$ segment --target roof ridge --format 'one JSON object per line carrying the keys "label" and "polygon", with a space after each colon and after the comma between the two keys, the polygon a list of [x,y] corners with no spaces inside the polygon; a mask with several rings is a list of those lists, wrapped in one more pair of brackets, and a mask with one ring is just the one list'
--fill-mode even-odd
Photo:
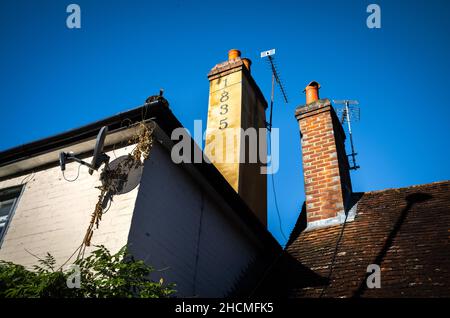
{"label": "roof ridge", "polygon": [[435,185],[449,183],[450,185],[450,180],[444,180],[440,181],[437,181],[429,183],[421,184],[414,185],[396,188],[388,188],[384,189],[376,190],[361,192],[354,192],[356,193],[373,194],[388,191],[403,190],[415,188],[419,187],[430,186]]}

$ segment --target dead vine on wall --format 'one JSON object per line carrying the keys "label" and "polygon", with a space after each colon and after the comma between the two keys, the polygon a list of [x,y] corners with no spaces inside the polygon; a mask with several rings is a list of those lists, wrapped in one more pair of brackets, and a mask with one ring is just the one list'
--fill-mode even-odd
{"label": "dead vine on wall", "polygon": [[94,230],[94,225],[97,230],[100,222],[105,211],[105,201],[112,200],[113,195],[118,191],[118,180],[127,180],[127,172],[130,169],[137,168],[143,165],[144,161],[149,157],[153,144],[153,134],[155,127],[155,123],[151,121],[151,125],[148,125],[142,121],[137,126],[137,133],[132,136],[128,141],[128,145],[136,144],[135,148],[128,154],[126,159],[118,164],[116,168],[111,169],[108,163],[101,174],[102,185],[97,187],[100,191],[97,202],[95,206],[94,211],[91,216],[91,220],[83,240],[78,256],[79,258],[84,256],[84,252],[86,247],[91,245],[91,241]]}

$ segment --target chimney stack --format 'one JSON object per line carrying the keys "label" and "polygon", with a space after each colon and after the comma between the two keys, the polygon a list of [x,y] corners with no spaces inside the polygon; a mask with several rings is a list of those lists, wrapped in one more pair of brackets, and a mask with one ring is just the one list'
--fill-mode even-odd
{"label": "chimney stack", "polygon": [[[250,70],[251,61],[246,58],[242,58],[239,50],[233,49],[228,51],[228,60],[214,66],[208,74],[210,85],[207,128],[206,132],[205,151],[208,158],[221,158],[225,153],[235,160],[213,160],[213,163],[233,188],[246,203],[263,225],[267,226],[267,176],[261,172],[261,167],[266,166],[261,159],[267,157],[265,126],[266,121],[265,114],[267,103],[260,89],[251,75]],[[249,156],[252,146],[245,134],[240,134],[241,129],[249,133],[256,131],[256,148],[260,157],[256,162],[249,162]],[[223,140],[223,146],[216,141]],[[232,143],[226,143],[229,139]]]}
{"label": "chimney stack", "polygon": [[320,87],[319,83],[313,81],[305,88],[306,98],[306,104],[299,106],[296,110],[295,115],[300,127],[302,151],[302,158],[305,188],[307,220],[307,229],[341,223],[344,219],[352,191],[348,160],[345,150],[345,133],[331,104],[329,99],[319,99],[318,91]]}

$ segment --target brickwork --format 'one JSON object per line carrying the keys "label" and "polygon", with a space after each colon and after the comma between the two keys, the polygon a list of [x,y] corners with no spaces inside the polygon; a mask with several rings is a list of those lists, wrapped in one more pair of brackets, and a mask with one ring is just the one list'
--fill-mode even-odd
{"label": "brickwork", "polygon": [[301,140],[303,156],[302,157],[305,187],[307,214],[307,219],[308,223],[335,217],[344,210],[345,203],[349,193],[351,193],[351,181],[350,181],[348,160],[345,151],[345,134],[328,99],[323,99],[297,109],[296,113],[296,117],[299,123],[301,134]]}

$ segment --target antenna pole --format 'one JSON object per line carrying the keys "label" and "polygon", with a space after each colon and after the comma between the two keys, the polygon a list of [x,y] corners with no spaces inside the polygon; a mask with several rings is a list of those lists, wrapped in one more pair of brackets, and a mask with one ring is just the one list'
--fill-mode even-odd
{"label": "antenna pole", "polygon": [[347,101],[345,101],[345,107],[346,115],[348,126],[349,131],[350,135],[352,133],[351,130],[350,116],[349,113],[349,102]]}
{"label": "antenna pole", "polygon": [[351,148],[352,153],[351,153],[353,165],[353,166],[356,170],[358,167],[357,165],[356,167],[356,157],[355,159],[356,154],[354,150],[354,147],[352,135],[351,124],[349,112],[349,101],[345,101],[345,105],[347,121],[349,133]]}
{"label": "antenna pole", "polygon": [[336,104],[344,104],[342,117],[341,121],[344,126],[344,121],[347,121],[347,124],[350,142],[351,152],[348,156],[351,157],[351,161],[352,165],[349,169],[356,170],[360,168],[356,163],[356,156],[357,154],[354,149],[353,137],[352,135],[351,122],[352,118],[351,113],[350,104],[355,105],[359,105],[358,101],[350,100],[334,100],[335,105]]}
{"label": "antenna pole", "polygon": [[269,126],[268,124],[269,131],[271,131],[272,125],[272,115],[273,111],[274,95],[275,77],[274,73],[273,75],[272,73],[272,81],[271,94],[270,109],[270,113]]}

